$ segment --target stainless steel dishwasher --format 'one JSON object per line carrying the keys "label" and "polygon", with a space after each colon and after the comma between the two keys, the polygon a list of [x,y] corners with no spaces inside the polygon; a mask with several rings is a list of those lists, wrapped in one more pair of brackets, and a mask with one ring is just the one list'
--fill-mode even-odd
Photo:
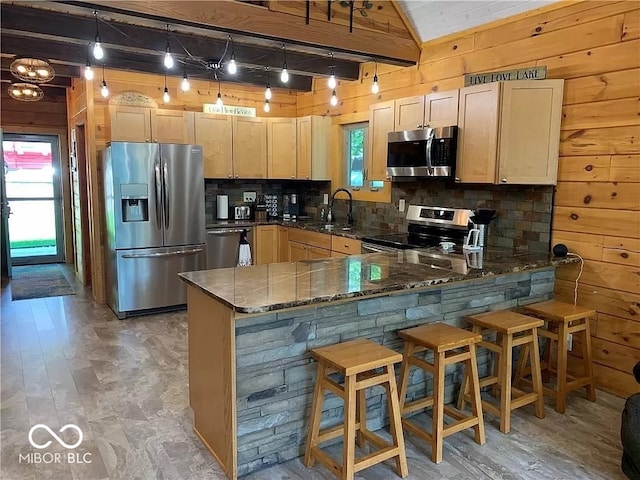
{"label": "stainless steel dishwasher", "polygon": [[233,267],[237,266],[240,237],[244,229],[248,234],[248,240],[251,247],[252,257],[255,258],[253,235],[253,227],[249,225],[235,225],[232,227],[228,226],[208,229],[206,236],[206,259],[207,269]]}

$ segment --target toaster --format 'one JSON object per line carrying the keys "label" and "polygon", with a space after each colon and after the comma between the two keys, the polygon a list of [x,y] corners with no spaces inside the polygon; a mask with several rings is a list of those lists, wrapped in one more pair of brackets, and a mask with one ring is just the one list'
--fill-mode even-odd
{"label": "toaster", "polygon": [[237,220],[243,220],[250,219],[250,207],[248,206],[238,206],[234,207],[234,219]]}

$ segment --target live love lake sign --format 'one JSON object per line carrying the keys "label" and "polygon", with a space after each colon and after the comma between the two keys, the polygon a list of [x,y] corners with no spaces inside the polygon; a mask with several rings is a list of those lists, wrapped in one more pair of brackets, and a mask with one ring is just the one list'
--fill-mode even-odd
{"label": "live love lake sign", "polygon": [[534,67],[505,71],[474,74],[466,74],[464,77],[464,87],[499,81],[524,80],[537,80],[546,78],[547,66],[543,66],[541,67]]}
{"label": "live love lake sign", "polygon": [[229,106],[227,105],[218,106],[217,104],[209,104],[205,103],[203,106],[203,113],[210,113],[250,117],[256,117],[256,109],[252,107]]}

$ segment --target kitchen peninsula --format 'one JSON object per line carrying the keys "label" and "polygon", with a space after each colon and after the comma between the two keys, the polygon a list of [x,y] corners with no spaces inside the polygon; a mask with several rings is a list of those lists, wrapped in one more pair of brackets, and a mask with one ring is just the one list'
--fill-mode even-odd
{"label": "kitchen peninsula", "polygon": [[[315,372],[308,350],[358,337],[366,337],[400,352],[402,344],[395,333],[400,329],[436,321],[462,326],[464,316],[490,310],[511,308],[552,298],[556,266],[576,261],[572,257],[558,258],[538,253],[519,253],[503,249],[486,249],[482,252],[445,254],[438,248],[390,253],[379,253],[318,260],[181,273],[188,286],[189,374],[189,395],[197,434],[220,462],[230,479],[300,456],[305,443]],[[373,388],[367,400],[368,427],[373,431],[384,426],[384,393]],[[335,396],[324,403],[323,428],[342,421],[342,401]],[[451,402],[459,371],[447,369],[445,401]],[[425,390],[425,379],[418,371],[410,379],[409,396]],[[488,367],[487,357],[478,358],[481,375]]]}

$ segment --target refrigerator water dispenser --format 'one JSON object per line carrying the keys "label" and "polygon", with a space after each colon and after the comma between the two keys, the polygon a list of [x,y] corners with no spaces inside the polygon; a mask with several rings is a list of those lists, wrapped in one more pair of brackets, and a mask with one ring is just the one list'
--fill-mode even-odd
{"label": "refrigerator water dispenser", "polygon": [[148,195],[147,184],[121,184],[122,222],[143,222],[149,220]]}

